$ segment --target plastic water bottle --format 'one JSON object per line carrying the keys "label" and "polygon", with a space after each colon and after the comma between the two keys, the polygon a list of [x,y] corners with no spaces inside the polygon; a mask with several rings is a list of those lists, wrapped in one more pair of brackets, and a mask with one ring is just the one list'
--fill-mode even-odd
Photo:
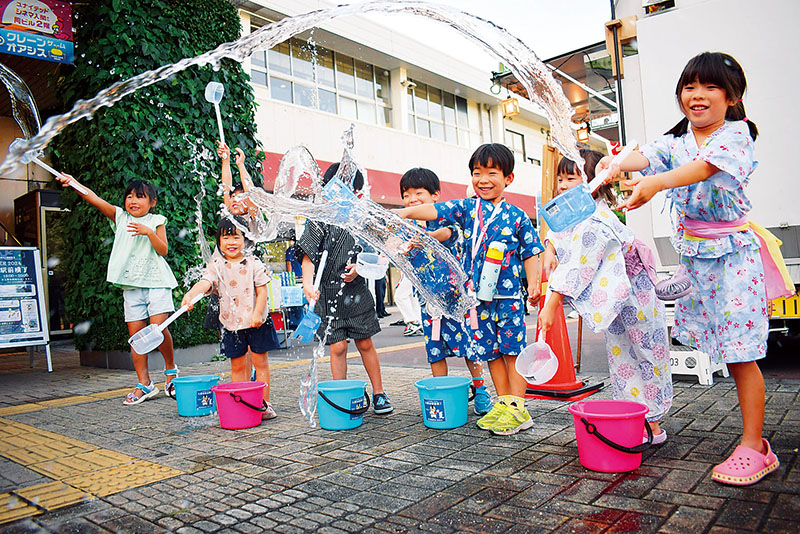
{"label": "plastic water bottle", "polygon": [[496,290],[496,286],[504,257],[506,248],[505,244],[501,242],[492,242],[489,246],[481,273],[477,295],[478,299],[484,301],[491,301],[494,297]]}

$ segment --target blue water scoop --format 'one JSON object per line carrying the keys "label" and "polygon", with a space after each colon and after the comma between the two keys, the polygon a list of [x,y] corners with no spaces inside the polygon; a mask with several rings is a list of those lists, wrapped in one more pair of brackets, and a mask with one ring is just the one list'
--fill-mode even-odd
{"label": "blue water scoop", "polygon": [[560,194],[542,206],[541,214],[551,231],[560,232],[570,229],[593,214],[596,208],[592,193],[603,185],[610,170],[611,165],[620,164],[633,150],[636,145],[636,141],[632,141],[612,159],[609,167],[600,172],[592,181],[572,188]]}
{"label": "blue water scoop", "polygon": [[[321,318],[313,311],[316,301],[309,300],[307,309],[291,337],[298,339],[305,343],[312,342],[317,331],[321,323]],[[314,281],[314,292],[318,290],[328,254],[328,250],[323,250]]]}

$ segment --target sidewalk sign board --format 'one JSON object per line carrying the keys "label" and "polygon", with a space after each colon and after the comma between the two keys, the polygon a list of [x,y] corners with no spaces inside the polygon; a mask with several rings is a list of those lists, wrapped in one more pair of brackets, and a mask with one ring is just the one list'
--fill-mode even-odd
{"label": "sidewalk sign board", "polygon": [[29,347],[45,345],[48,371],[52,372],[52,366],[47,318],[42,279],[40,253],[37,247],[0,247],[0,348],[15,347]]}

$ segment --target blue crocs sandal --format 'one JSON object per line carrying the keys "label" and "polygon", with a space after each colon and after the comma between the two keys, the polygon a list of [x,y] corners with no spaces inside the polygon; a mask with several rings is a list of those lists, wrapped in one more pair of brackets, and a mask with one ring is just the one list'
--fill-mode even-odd
{"label": "blue crocs sandal", "polygon": [[138,404],[156,395],[159,390],[151,381],[150,386],[145,386],[140,383],[135,387],[144,393],[141,397],[137,397],[134,392],[129,393],[123,402],[123,405],[130,406]]}
{"label": "blue crocs sandal", "polygon": [[[168,384],[165,379],[164,392],[166,396],[175,399],[176,396],[175,391],[175,387],[171,380]],[[179,370],[177,365],[172,369],[166,370],[165,368],[164,373],[165,377],[170,377],[175,378],[179,376]]]}

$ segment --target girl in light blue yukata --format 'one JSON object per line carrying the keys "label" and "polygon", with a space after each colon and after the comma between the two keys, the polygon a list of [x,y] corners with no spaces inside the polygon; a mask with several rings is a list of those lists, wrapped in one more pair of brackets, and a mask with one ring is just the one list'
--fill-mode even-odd
{"label": "girl in light blue yukata", "polygon": [[[768,330],[767,300],[794,293],[793,287],[775,245],[775,238],[747,219],[751,204],[744,190],[757,164],[754,158],[754,144],[758,131],[754,123],[747,118],[742,100],[746,87],[745,75],[739,63],[728,54],[705,52],[691,59],[682,72],[675,93],[684,118],[666,134],[627,157],[619,167],[624,171],[641,171],[645,176],[627,181],[635,189],[623,208],[634,209],[649,201],[658,191],[665,190],[670,201],[675,225],[673,244],[680,254],[692,284],[692,291],[676,301],[674,335],[682,343],[695,347],[727,365],[736,383],[743,424],[743,437],[727,461],[712,468],[712,479],[723,483],[739,485],[753,484],[779,467],[779,463],[763,433],[765,394],[764,381],[756,361],[765,356]],[[605,157],[598,168],[609,165]]]}
{"label": "girl in light blue yukata", "polygon": [[[673,393],[669,361],[668,337],[664,307],[655,294],[656,277],[651,252],[610,210],[607,202],[615,202],[610,186],[605,185],[598,189],[595,213],[570,230],[550,233],[544,263],[546,270],[551,270],[553,255],[559,262],[550,274],[547,298],[539,316],[542,339],[552,326],[557,311],[564,301],[574,307],[593,331],[604,332],[614,398],[639,402],[649,407],[646,419],[653,433],[653,443],[662,444],[668,436],[659,423],[671,406]],[[557,166],[557,190],[559,195],[584,181],[575,163],[565,158]],[[581,150],[587,176],[593,179],[595,167],[604,154],[590,150]]]}

